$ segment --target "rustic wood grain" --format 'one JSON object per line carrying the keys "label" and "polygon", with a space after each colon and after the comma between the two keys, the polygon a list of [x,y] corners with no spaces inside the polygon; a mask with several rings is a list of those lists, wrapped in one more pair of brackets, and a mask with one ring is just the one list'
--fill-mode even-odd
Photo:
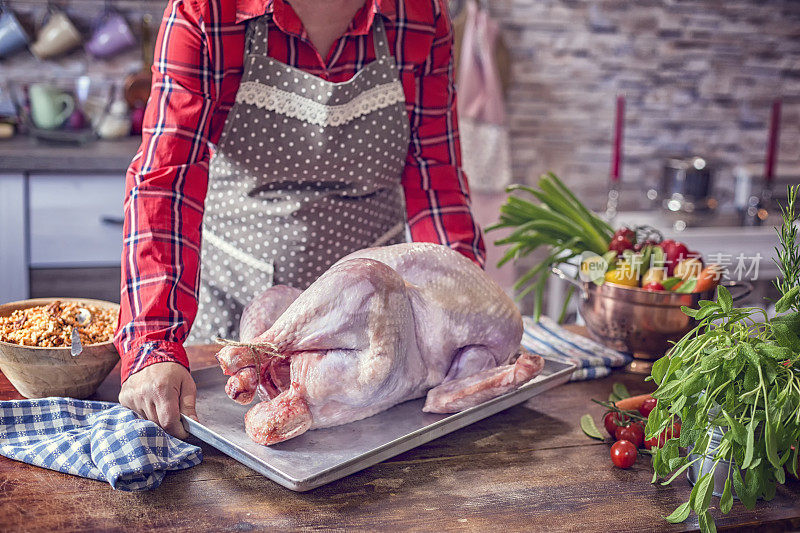
{"label": "rustic wood grain", "polygon": [[[204,462],[196,468],[169,474],[160,488],[142,494],[113,491],[105,484],[34,467],[0,457],[0,531],[87,531],[165,529],[169,530],[224,531],[318,529],[328,530],[609,531],[684,531],[697,529],[696,519],[672,526],[662,519],[687,498],[691,487],[682,476],[670,487],[651,486],[649,458],[641,456],[631,470],[614,469],[609,458],[609,445],[585,438],[578,425],[581,414],[592,413],[599,425],[602,408],[590,402],[589,398],[606,398],[614,381],[623,382],[634,395],[652,390],[652,385],[633,374],[617,374],[605,379],[567,384],[520,405],[341,480],[307,493],[295,493],[283,488],[203,443]],[[749,512],[737,502],[729,515],[718,517],[718,527],[742,530],[791,530],[800,527],[800,483],[794,480],[779,488],[776,498]],[[213,364],[215,347],[199,347],[188,350],[195,369]],[[5,378],[0,375],[0,399],[19,398]],[[115,369],[100,392],[113,395],[119,379]]]}

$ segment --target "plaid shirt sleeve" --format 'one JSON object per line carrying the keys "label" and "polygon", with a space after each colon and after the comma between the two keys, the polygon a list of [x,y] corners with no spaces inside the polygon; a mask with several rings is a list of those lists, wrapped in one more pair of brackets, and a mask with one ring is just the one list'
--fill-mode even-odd
{"label": "plaid shirt sleeve", "polygon": [[180,363],[188,368],[188,360],[183,344],[196,313],[202,219],[208,179],[209,143],[218,139],[227,111],[219,103],[220,87],[209,62],[213,61],[196,11],[186,0],[171,0],[167,6],[156,43],[152,77],[151,97],[146,111],[141,146],[127,173],[124,212],[120,320],[114,343],[122,356],[122,379],[150,364],[167,361]]}
{"label": "plaid shirt sleeve", "polygon": [[408,222],[412,240],[434,242],[450,246],[483,267],[485,260],[485,250],[481,230],[472,216],[467,180],[461,166],[461,153],[458,132],[452,58],[453,38],[452,28],[441,2],[437,0],[433,3],[437,6],[435,32],[429,56],[419,68],[415,82],[415,99],[410,105],[411,143],[403,176],[403,185],[406,198]]}

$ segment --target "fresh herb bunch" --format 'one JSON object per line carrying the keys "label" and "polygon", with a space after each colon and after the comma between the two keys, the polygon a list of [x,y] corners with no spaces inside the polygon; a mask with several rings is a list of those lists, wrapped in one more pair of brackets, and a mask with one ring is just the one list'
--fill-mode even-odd
{"label": "fresh herb bunch", "polygon": [[608,224],[586,208],[554,173],[548,173],[540,178],[537,189],[520,185],[508,187],[507,192],[521,191],[532,195],[539,203],[533,202],[515,195],[510,195],[506,203],[500,209],[501,214],[499,222],[486,230],[491,231],[503,228],[515,228],[507,238],[496,241],[497,245],[511,245],[497,266],[527,255],[543,246],[548,248],[548,255],[544,260],[533,267],[517,281],[514,287],[520,299],[531,291],[536,290],[534,314],[537,320],[541,313],[545,284],[549,276],[550,267],[578,256],[585,251],[591,251],[599,255],[606,253],[614,231]]}
{"label": "fresh herb bunch", "polygon": [[[762,308],[734,308],[730,293],[723,287],[718,288],[716,301],[700,301],[698,309],[683,308],[685,313],[699,321],[698,325],[652,367],[651,378],[659,385],[653,395],[659,402],[650,414],[645,431],[648,438],[658,435],[680,417],[682,424],[680,437],[668,440],[664,446],[653,451],[654,481],[669,476],[662,484],[667,485],[696,462],[712,462],[711,471],[698,478],[687,502],[678,507],[666,520],[674,523],[684,521],[692,510],[697,514],[702,531],[715,531],[714,521],[709,511],[716,468],[726,468],[734,481],[726,480],[719,507],[723,514],[729,512],[733,504],[732,487],[746,508],[753,508],[758,498],[768,500],[775,496],[776,484],[785,482],[785,469],[797,476],[800,445],[800,317],[798,298],[800,277],[796,229],[791,229],[797,219],[797,188],[790,188],[788,206],[783,211],[784,221],[779,233],[781,241],[778,260],[784,277],[776,283],[783,295],[776,305],[777,317],[769,319]],[[716,427],[724,432],[719,445],[713,448],[710,434]],[[680,457],[679,448],[690,446],[698,458]],[[728,461],[731,466],[721,466],[720,461]]]}
{"label": "fresh herb bunch", "polygon": [[775,228],[779,236],[780,245],[776,249],[778,258],[774,259],[782,275],[773,283],[783,296],[791,293],[795,295],[790,297],[790,307],[796,311],[800,312],[800,248],[797,223],[800,218],[800,208],[797,204],[797,198],[800,186],[788,187],[787,206],[781,209],[783,218],[785,222],[780,228]]}

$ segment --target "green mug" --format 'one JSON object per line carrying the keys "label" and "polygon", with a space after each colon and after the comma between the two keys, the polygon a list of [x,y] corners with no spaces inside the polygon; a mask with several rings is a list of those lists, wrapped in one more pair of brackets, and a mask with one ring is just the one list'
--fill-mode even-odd
{"label": "green mug", "polygon": [[37,128],[50,130],[59,128],[64,123],[74,110],[74,99],[69,95],[49,85],[43,84],[32,84],[29,90],[29,96],[32,120],[34,124]]}

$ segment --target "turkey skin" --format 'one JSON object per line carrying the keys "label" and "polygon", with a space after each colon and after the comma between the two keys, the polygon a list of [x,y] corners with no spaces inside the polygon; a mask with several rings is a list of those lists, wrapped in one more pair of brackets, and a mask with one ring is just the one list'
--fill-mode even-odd
{"label": "turkey skin", "polygon": [[451,412],[463,410],[518,387],[542,372],[545,360],[520,348],[523,321],[515,304],[494,281],[466,257],[444,246],[427,243],[407,243],[358,251],[341,259],[304,291],[282,286],[269,287],[249,304],[242,316],[242,345],[225,346],[216,355],[222,369],[229,377],[225,392],[238,403],[248,404],[258,395],[261,400],[245,415],[245,430],[253,440],[267,446],[299,435],[310,429],[336,426],[369,417],[402,402],[427,395],[424,411]]}

